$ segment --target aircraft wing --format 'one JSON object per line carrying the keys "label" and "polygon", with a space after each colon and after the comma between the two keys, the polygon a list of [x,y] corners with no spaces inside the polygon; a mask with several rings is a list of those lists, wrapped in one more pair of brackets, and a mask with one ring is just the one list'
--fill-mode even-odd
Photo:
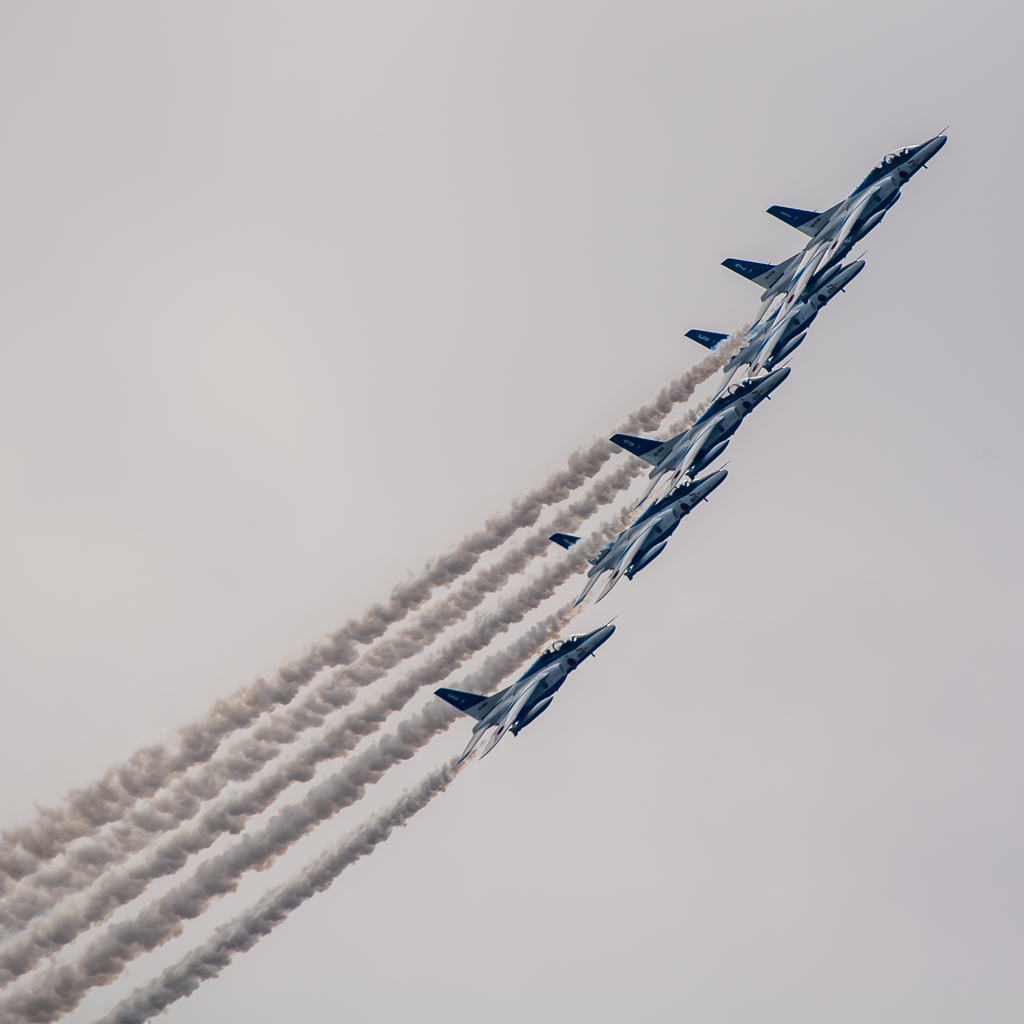
{"label": "aircraft wing", "polygon": [[858,201],[845,219],[839,233],[828,250],[830,254],[839,250],[854,227],[860,214],[879,186],[868,189]]}
{"label": "aircraft wing", "polygon": [[595,604],[604,598],[617,583],[627,569],[649,533],[654,527],[660,523],[662,516],[660,515],[647,522],[638,533],[617,563],[616,567],[601,593],[596,600]]}
{"label": "aircraft wing", "polygon": [[791,291],[792,298],[790,304],[795,303],[800,298],[808,283],[820,264],[827,250],[827,244],[820,244],[801,272]]}
{"label": "aircraft wing", "polygon": [[517,696],[509,709],[503,716],[481,754],[481,759],[487,755],[497,744],[515,721],[519,714],[538,686],[546,677],[546,671],[528,683]]}
{"label": "aircraft wing", "polygon": [[[724,415],[723,411],[701,426],[686,443],[682,448],[683,454],[681,461],[672,478],[672,487],[679,480],[693,462],[701,446],[700,442]],[[673,465],[665,465],[666,460],[651,472],[651,483],[633,508],[639,508],[645,503],[654,491],[663,475],[673,469]],[[675,440],[684,437],[685,433],[678,436]]]}
{"label": "aircraft wing", "polygon": [[[792,306],[783,314],[777,320],[754,357],[750,361],[751,374],[755,374],[766,365],[772,355],[779,340],[785,333],[799,305]],[[826,251],[823,245],[808,266],[810,273],[804,272],[802,281],[798,281],[793,290],[794,297],[798,297],[803,290],[807,281]]]}
{"label": "aircraft wing", "polygon": [[600,578],[601,574],[600,572],[589,579],[580,595],[574,603],[574,607],[579,605],[583,601]]}
{"label": "aircraft wing", "polygon": [[694,436],[687,448],[686,453],[673,474],[671,486],[675,486],[695,460],[702,446],[702,442],[716,425],[721,421],[727,410],[722,410],[709,420]]}

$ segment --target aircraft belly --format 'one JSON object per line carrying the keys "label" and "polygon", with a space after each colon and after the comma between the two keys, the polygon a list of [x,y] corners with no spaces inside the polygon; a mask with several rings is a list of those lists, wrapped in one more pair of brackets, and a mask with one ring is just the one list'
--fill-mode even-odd
{"label": "aircraft belly", "polygon": [[717,444],[724,440],[731,438],[735,433],[742,421],[742,417],[733,413],[730,418],[732,422],[727,422],[719,425],[721,429],[715,433],[710,440],[712,444]]}
{"label": "aircraft belly", "polygon": [[534,703],[532,703],[519,714],[515,723],[510,727],[510,731],[518,737],[519,732],[548,709],[553,699],[554,693]]}
{"label": "aircraft belly", "polygon": [[674,519],[671,527],[650,536],[647,541],[637,552],[631,561],[631,568],[638,566],[643,563],[652,549],[667,542],[678,527],[682,519]]}
{"label": "aircraft belly", "polygon": [[673,516],[670,520],[662,524],[650,533],[638,552],[634,558],[634,562],[656,544],[666,539],[672,535],[681,521]]}
{"label": "aircraft belly", "polygon": [[628,578],[632,580],[636,574],[645,568],[666,549],[668,541],[667,537],[651,547],[647,548],[634,559],[627,573]]}

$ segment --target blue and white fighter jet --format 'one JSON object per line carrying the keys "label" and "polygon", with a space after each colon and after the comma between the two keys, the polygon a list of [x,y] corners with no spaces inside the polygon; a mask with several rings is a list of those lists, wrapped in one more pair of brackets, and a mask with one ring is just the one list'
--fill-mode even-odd
{"label": "blue and white fighter jet", "polygon": [[748,379],[719,394],[700,418],[690,427],[675,437],[663,442],[618,433],[610,438],[612,442],[654,466],[649,475],[652,482],[638,504],[645,502],[664,475],[672,473],[669,487],[676,487],[685,474],[692,477],[721,455],[745,417],[783,382],[791,372],[789,367],[782,367],[763,377]]}
{"label": "blue and white fighter jet", "polygon": [[[589,581],[575,604],[581,603],[602,575],[607,572],[612,573],[597,601],[603,599],[623,576],[630,579],[662,553],[682,518],[708,497],[727,477],[727,472],[722,470],[696,481],[688,481],[651,506],[638,520],[625,529],[590,560],[592,567],[588,572]],[[549,539],[567,549],[578,541],[578,537],[556,533]]]}
{"label": "blue and white fighter jet", "polygon": [[921,144],[905,148],[882,159],[847,198],[823,213],[778,206],[771,207],[767,212],[809,236],[809,240],[803,251],[777,266],[730,258],[723,261],[723,265],[764,288],[761,316],[776,297],[786,295],[785,304],[794,304],[804,292],[817,288],[823,276],[844,260],[851,248],[879,224],[886,213],[900,197],[902,186],[936,154],[946,142],[946,135],[939,135]]}
{"label": "blue and white fighter jet", "polygon": [[[843,228],[849,233],[856,226],[856,236],[849,244],[853,244],[874,228],[899,197],[901,187],[941,150],[947,140],[947,136],[941,134],[921,144],[904,148],[883,158],[861,182],[849,197],[823,213],[773,206],[767,212],[811,237],[808,248],[826,239],[838,239]],[[841,246],[835,245],[833,251]]]}
{"label": "blue and white fighter jet", "polygon": [[515,683],[490,697],[442,687],[434,694],[477,720],[468,745],[459,759],[460,763],[468,756],[488,729],[495,729],[480,757],[487,755],[509,730],[515,735],[547,709],[568,675],[610,637],[616,628],[608,623],[593,632],[574,635],[557,642],[543,652]]}
{"label": "blue and white fighter jet", "polygon": [[[863,270],[865,263],[861,259],[851,264],[835,266],[820,279],[813,291],[788,311],[782,305],[772,314],[753,326],[747,333],[748,343],[731,357],[723,368],[724,379],[720,390],[724,391],[739,368],[745,365],[750,367],[749,374],[754,375],[763,369],[769,372],[789,356],[804,340],[807,330],[822,308]],[[707,331],[691,330],[685,336],[712,350],[726,339],[727,335]]]}

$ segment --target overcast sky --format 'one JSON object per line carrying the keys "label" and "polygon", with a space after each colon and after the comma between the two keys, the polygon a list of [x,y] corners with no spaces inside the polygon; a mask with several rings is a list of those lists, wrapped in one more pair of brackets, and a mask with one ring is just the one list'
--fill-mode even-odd
{"label": "overcast sky", "polygon": [[[732,330],[753,317],[758,289],[718,265],[727,255],[778,263],[806,239],[763,212],[772,203],[823,210],[847,195],[883,154],[948,130],[949,143],[865,243],[867,270],[819,317],[784,386],[745,425],[730,450],[729,481],[682,526],[660,560],[576,622],[589,629],[617,613],[617,633],[534,726],[470,769],[406,828],[168,1016],[173,1023],[571,1021],[675,1020],[717,1024],[1018,1022],[1024,1009],[1022,499],[1020,352],[1022,20],[1019,4],[603,3],[9,3],[0,10],[0,591],[0,825],[16,824],[306,648],[528,489],[702,355],[686,329]],[[70,1016],[85,1024],[467,741],[467,718],[371,793]]]}

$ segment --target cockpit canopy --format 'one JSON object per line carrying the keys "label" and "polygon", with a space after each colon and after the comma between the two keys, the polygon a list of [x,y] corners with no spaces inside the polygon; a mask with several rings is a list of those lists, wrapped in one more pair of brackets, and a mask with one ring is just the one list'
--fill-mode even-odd
{"label": "cockpit canopy", "polygon": [[918,146],[911,146],[887,155],[876,165],[851,195],[856,195],[863,190],[889,174],[894,167],[904,162],[914,155],[922,147]]}
{"label": "cockpit canopy", "polygon": [[577,646],[586,638],[586,634],[574,634],[567,638],[561,639],[552,644],[543,654],[561,653],[564,650],[570,650]]}
{"label": "cockpit canopy", "polygon": [[575,634],[555,642],[545,650],[517,681],[524,679],[541,668],[555,660],[563,654],[576,648],[587,638],[588,634]]}
{"label": "cockpit canopy", "polygon": [[638,524],[652,518],[683,497],[696,486],[699,481],[691,480],[684,480],[684,482],[672,489],[656,502],[649,506],[636,522]]}
{"label": "cockpit canopy", "polygon": [[705,422],[726,407],[732,404],[744,394],[752,390],[762,382],[764,378],[747,378],[740,382],[733,384],[714,401],[696,422],[694,426]]}
{"label": "cockpit canopy", "polygon": [[730,385],[723,394],[722,398],[734,399],[756,388],[763,380],[757,377],[748,377],[741,381]]}
{"label": "cockpit canopy", "polygon": [[900,150],[885,156],[875,169],[881,169],[903,161],[912,155],[918,147],[905,147]]}

